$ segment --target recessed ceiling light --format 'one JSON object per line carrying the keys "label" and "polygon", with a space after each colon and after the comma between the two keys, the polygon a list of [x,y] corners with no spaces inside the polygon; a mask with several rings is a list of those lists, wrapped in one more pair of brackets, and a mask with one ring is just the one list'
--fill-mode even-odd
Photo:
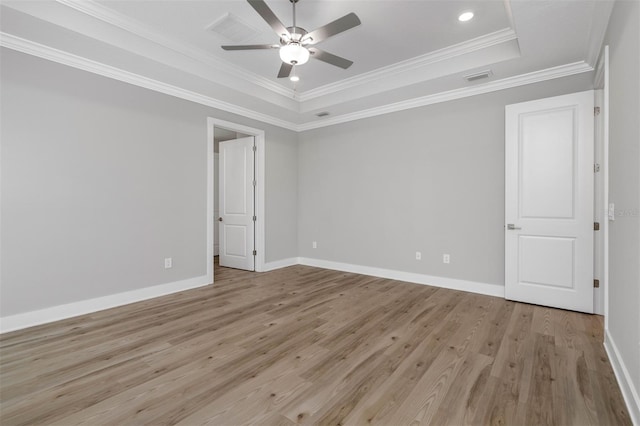
{"label": "recessed ceiling light", "polygon": [[465,12],[459,15],[458,20],[462,22],[465,22],[470,20],[474,17],[474,13],[469,11],[470,12]]}
{"label": "recessed ceiling light", "polygon": [[290,81],[294,82],[298,82],[300,80],[299,76],[295,75],[291,75],[293,76],[290,76]]}

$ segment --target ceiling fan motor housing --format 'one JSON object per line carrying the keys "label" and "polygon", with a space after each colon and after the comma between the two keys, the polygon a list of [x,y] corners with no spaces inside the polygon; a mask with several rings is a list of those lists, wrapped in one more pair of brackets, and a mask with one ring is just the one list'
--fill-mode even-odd
{"label": "ceiling fan motor housing", "polygon": [[[300,27],[286,27],[290,34],[291,38],[291,39],[288,40],[281,37],[280,39],[280,43],[281,45],[285,45],[292,41],[294,42],[298,42],[300,43],[303,38],[308,32],[304,29]],[[305,40],[305,44],[307,42],[306,38]],[[311,42],[311,39],[307,40]]]}

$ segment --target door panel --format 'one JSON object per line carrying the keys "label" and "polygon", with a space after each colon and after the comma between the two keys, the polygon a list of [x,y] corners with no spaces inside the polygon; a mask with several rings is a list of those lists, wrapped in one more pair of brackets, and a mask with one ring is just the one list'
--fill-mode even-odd
{"label": "door panel", "polygon": [[574,288],[575,284],[573,259],[575,258],[575,239],[558,237],[542,237],[521,235],[519,239],[520,274],[519,279],[520,283],[553,287]]}
{"label": "door panel", "polygon": [[246,256],[247,250],[247,226],[239,226],[226,224],[224,225],[225,239],[225,249],[224,251],[227,256],[232,256],[241,257]]}
{"label": "door panel", "polygon": [[507,299],[593,313],[593,91],[579,93],[506,106],[506,130],[505,163],[506,177],[505,293]]}
{"label": "door panel", "polygon": [[[528,218],[574,218],[574,187],[576,143],[574,127],[576,122],[574,108],[568,108],[555,111],[547,111],[524,114],[520,117],[520,150],[522,154],[520,158],[521,164],[520,182],[521,216]],[[550,187],[555,189],[549,192]]]}
{"label": "door panel", "polygon": [[220,245],[219,264],[223,266],[254,271],[255,267],[253,251],[255,231],[253,218],[254,214],[254,137],[248,137],[219,143],[219,199],[220,217],[219,228]]}

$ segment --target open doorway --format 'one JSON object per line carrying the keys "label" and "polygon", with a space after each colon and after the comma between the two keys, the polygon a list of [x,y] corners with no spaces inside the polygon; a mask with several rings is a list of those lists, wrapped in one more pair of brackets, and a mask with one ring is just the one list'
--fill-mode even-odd
{"label": "open doorway", "polygon": [[214,257],[223,249],[220,245],[220,234],[216,229],[219,223],[220,213],[218,178],[220,152],[220,143],[243,137],[253,137],[255,145],[254,185],[255,215],[254,224],[255,228],[254,259],[255,271],[259,272],[263,270],[265,259],[264,253],[265,249],[265,224],[264,220],[265,204],[264,189],[265,181],[264,177],[265,169],[265,138],[263,130],[212,118],[208,118],[208,142],[207,205],[207,275],[214,281],[213,271]]}

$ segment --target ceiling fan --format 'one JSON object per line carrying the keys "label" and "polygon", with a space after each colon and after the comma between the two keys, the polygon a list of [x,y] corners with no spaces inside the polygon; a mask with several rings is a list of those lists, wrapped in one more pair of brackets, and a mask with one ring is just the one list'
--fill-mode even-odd
{"label": "ceiling fan", "polygon": [[[280,38],[279,44],[245,45],[230,45],[220,46],[225,50],[245,50],[278,49],[283,63],[278,74],[278,78],[284,78],[290,76],[295,66],[304,64],[311,57],[344,69],[349,68],[354,62],[330,53],[312,46],[325,40],[330,37],[360,25],[361,22],[355,13],[350,13],[315,30],[310,32],[296,25],[296,14],[295,10],[296,4],[299,0],[290,0],[293,6],[293,25],[286,28],[263,0],[246,0],[256,11],[272,28]],[[290,78],[294,81],[299,80],[295,74]]]}

